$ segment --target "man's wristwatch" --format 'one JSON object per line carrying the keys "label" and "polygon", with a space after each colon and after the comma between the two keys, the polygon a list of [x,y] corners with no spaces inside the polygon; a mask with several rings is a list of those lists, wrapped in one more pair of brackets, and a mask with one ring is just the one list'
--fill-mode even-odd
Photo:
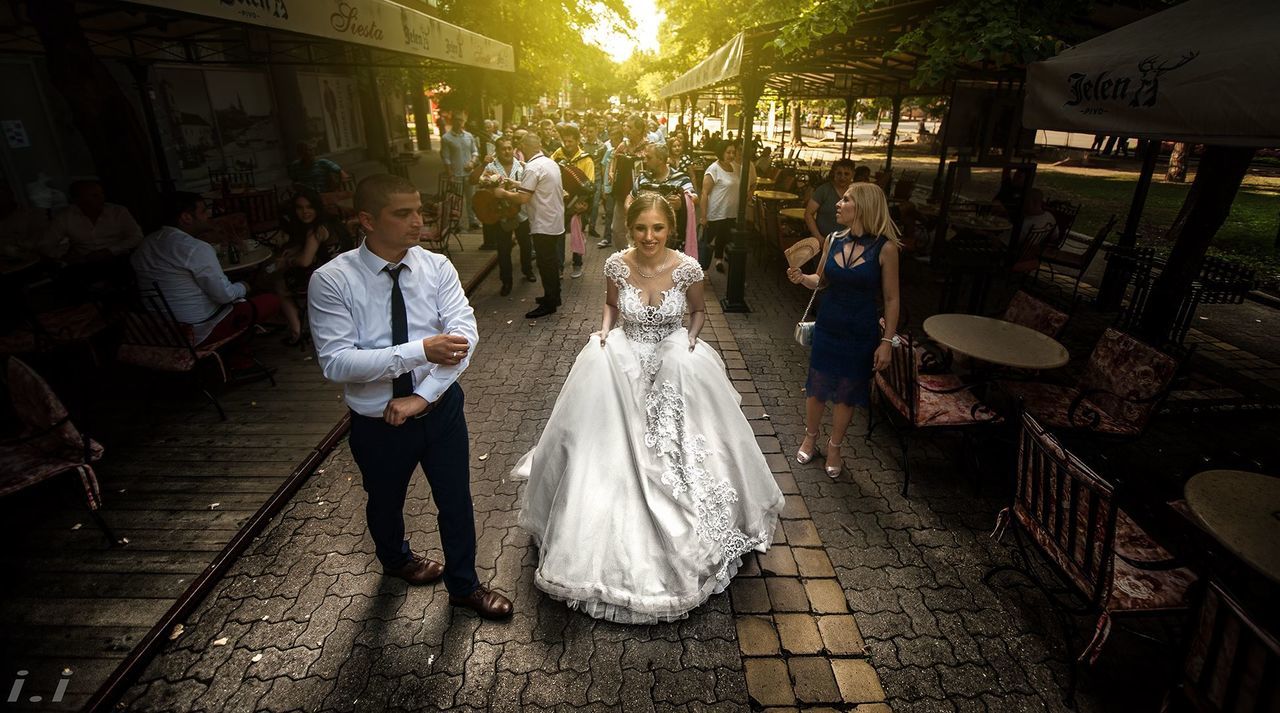
{"label": "man's wristwatch", "polygon": [[882,337],[880,341],[890,344],[894,348],[901,346],[902,342],[901,338],[896,334],[891,338],[884,338]]}

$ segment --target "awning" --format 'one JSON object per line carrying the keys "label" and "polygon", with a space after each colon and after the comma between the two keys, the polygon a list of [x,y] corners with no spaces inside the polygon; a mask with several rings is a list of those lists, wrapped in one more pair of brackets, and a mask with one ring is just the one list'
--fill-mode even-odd
{"label": "awning", "polygon": [[729,82],[738,77],[741,67],[745,32],[740,32],[731,40],[694,67],[661,89],[659,93],[659,99],[667,99]]}
{"label": "awning", "polygon": [[1081,44],[1053,58],[1029,65],[1023,123],[1026,127],[1227,145],[1276,146],[1280,144],[1280,55],[1274,34],[1280,26],[1280,3],[1275,0],[1191,0]]}
{"label": "awning", "polygon": [[337,3],[314,0],[162,0],[130,0],[134,3],[268,29],[281,30],[324,39],[365,45],[381,50],[403,53],[454,64],[510,72],[515,70],[514,53],[511,46],[387,0],[343,0]]}

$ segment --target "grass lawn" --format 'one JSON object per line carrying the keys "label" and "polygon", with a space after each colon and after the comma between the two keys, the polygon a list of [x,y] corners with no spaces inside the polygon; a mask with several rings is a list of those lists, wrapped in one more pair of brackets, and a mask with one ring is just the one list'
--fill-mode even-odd
{"label": "grass lawn", "polygon": [[[1277,232],[1280,228],[1280,177],[1248,175],[1238,192],[1229,216],[1213,239],[1211,253],[1235,257],[1255,267],[1263,283],[1273,287],[1280,284],[1280,251],[1276,247]],[[1087,168],[1039,164],[1034,184],[1049,198],[1063,199],[1083,205],[1074,229],[1086,233],[1097,230],[1113,212],[1118,218],[1117,232],[1123,228],[1138,176],[1137,163],[1133,162],[1117,168]],[[1154,228],[1165,228],[1175,219],[1195,174],[1189,171],[1186,184],[1164,182],[1164,165],[1159,164],[1148,197],[1141,222]],[[919,182],[930,184],[937,168],[937,158],[904,152],[895,156],[894,167],[920,171]],[[974,170],[972,180],[960,191],[971,197],[987,197],[994,195],[999,177],[998,170]],[[883,163],[883,151],[859,152],[856,160],[877,165]]]}

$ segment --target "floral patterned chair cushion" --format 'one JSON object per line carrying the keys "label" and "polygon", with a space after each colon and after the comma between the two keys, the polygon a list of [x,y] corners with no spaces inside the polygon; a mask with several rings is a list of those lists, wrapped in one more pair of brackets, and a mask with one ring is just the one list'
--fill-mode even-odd
{"label": "floral patterned chair cushion", "polygon": [[1139,431],[1134,426],[1114,419],[1097,404],[1088,399],[1083,399],[1072,419],[1069,409],[1080,391],[1076,388],[1040,382],[1001,381],[1000,388],[1010,396],[1022,400],[1026,409],[1040,421],[1051,428],[1062,429],[1076,429],[1089,428],[1095,413],[1099,421],[1091,429],[1099,432],[1117,435],[1135,435]]}
{"label": "floral patterned chair cushion", "polygon": [[23,423],[18,439],[0,445],[0,495],[6,495],[71,469],[78,470],[91,509],[96,509],[101,501],[95,473],[89,464],[100,459],[104,453],[101,445],[83,435],[71,422],[64,406],[42,378],[26,364],[17,358],[10,358],[7,370],[8,385],[15,412]]}
{"label": "floral patterned chair cushion", "polygon": [[[920,386],[913,426],[917,427],[969,425],[979,423],[997,423],[1001,419],[988,409],[968,390],[955,391],[951,393],[939,393],[963,388],[964,384],[957,376],[950,374],[918,374],[917,379]],[[877,373],[875,378],[881,392],[893,408],[905,419],[910,419],[910,409],[882,373]]]}
{"label": "floral patterned chair cushion", "polygon": [[1057,337],[1070,317],[1067,313],[1056,309],[1023,291],[1020,290],[1014,294],[1001,318],[1005,321],[1024,326],[1051,337]]}
{"label": "floral patterned chair cushion", "polygon": [[1128,429],[1138,433],[1144,429],[1157,404],[1158,397],[1166,391],[1176,374],[1178,364],[1176,360],[1129,335],[1111,328],[1105,331],[1091,355],[1088,368],[1080,387],[1087,392],[1087,398],[1114,420],[1125,424]]}
{"label": "floral patterned chair cushion", "polygon": [[[151,320],[133,313],[125,315],[125,341],[118,346],[117,359],[126,364],[163,371],[176,372],[188,372],[194,369],[198,361],[210,357],[215,358],[222,369],[221,360],[216,350],[239,338],[246,330],[241,330],[217,342],[202,344],[195,348],[194,358],[191,348],[142,343],[148,340],[141,339],[130,341],[128,334],[145,334],[147,328],[142,325]],[[191,325],[181,324],[180,327],[187,342],[193,341],[194,337]]]}

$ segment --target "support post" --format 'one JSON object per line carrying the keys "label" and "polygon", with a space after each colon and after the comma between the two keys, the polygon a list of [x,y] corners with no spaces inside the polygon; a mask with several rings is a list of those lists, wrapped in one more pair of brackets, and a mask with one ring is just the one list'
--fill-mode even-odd
{"label": "support post", "polygon": [[722,301],[722,307],[725,313],[746,313],[751,311],[745,300],[745,279],[747,248],[746,242],[750,234],[747,225],[747,209],[751,190],[748,152],[750,144],[750,130],[754,122],[755,108],[763,89],[763,82],[754,76],[744,76],[741,87],[742,109],[740,116],[740,176],[737,219],[727,251],[728,274],[726,296]]}
{"label": "support post", "polygon": [[154,106],[154,87],[151,81],[151,64],[136,61],[127,63],[138,91],[148,134],[158,171],[162,192],[169,193],[176,190],[167,156],[164,150],[163,142]]}
{"label": "support post", "polygon": [[[1117,245],[1122,248],[1130,248],[1136,244],[1138,229],[1153,176],[1156,162],[1160,151],[1160,140],[1152,139],[1143,143],[1142,168],[1135,188],[1124,228]],[[1122,271],[1114,261],[1108,261],[1096,300],[1096,306],[1101,310],[1113,310],[1119,307],[1126,287],[1126,278]]]}
{"label": "support post", "polygon": [[902,98],[901,93],[893,97],[892,119],[886,151],[885,171],[890,172],[892,168],[892,163],[893,155],[900,118]]}
{"label": "support post", "polygon": [[930,195],[930,200],[937,200],[943,187],[943,181],[946,168],[948,146],[946,140],[951,114],[951,109],[954,103],[954,89],[952,95],[949,99],[946,113],[938,129],[939,155],[939,162]]}
{"label": "support post", "polygon": [[842,137],[842,145],[841,158],[847,158],[849,154],[852,109],[854,101],[852,96],[847,96],[845,100],[844,129]]}

